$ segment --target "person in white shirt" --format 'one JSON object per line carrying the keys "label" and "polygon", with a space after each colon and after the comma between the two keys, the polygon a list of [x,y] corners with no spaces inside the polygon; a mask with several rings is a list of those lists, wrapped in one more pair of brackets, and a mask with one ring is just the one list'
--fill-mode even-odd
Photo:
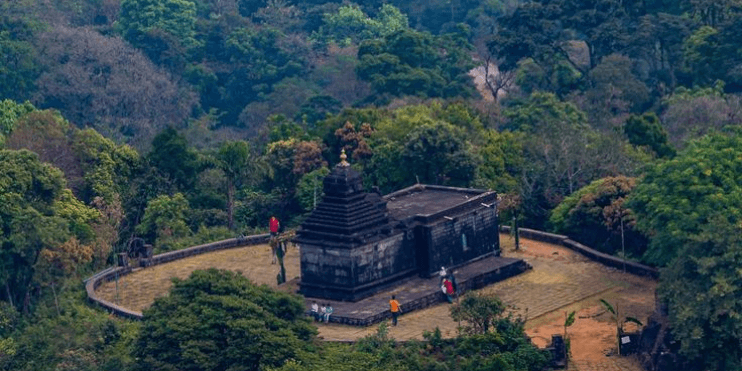
{"label": "person in white shirt", "polygon": [[319,307],[315,300],[314,302],[313,300],[311,307],[311,313],[315,321],[316,321],[320,320],[319,313]]}

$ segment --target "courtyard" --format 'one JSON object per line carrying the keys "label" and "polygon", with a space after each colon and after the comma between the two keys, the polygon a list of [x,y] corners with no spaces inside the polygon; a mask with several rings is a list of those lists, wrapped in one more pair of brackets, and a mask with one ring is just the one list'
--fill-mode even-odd
{"label": "courtyard", "polygon": [[[497,295],[505,303],[513,307],[513,311],[526,319],[526,329],[534,344],[544,347],[550,340],[552,334],[562,334],[565,317],[570,311],[576,311],[576,321],[567,331],[572,342],[570,370],[640,371],[641,367],[632,357],[616,357],[615,319],[598,304],[601,298],[619,308],[622,316],[636,317],[645,323],[654,308],[654,296],[656,281],[622,272],[594,262],[564,247],[521,238],[521,249],[515,252],[513,239],[508,234],[501,234],[500,238],[503,256],[523,259],[533,266],[532,270],[486,287],[480,291],[489,295]],[[284,260],[289,284],[278,287],[276,279],[278,265],[271,264],[270,249],[266,244],[215,252],[192,257],[140,270],[103,285],[96,291],[102,298],[136,311],[142,311],[158,297],[168,293],[172,277],[185,278],[194,270],[214,267],[238,271],[255,282],[288,291],[294,290],[299,276],[299,251],[294,247],[290,247]],[[401,315],[398,326],[390,328],[389,335],[397,340],[422,339],[423,331],[431,331],[438,327],[446,338],[458,335],[458,324],[449,317],[449,304],[439,304],[432,307]],[[317,323],[319,336],[328,341],[352,341],[375,332],[378,326],[358,327],[344,325]]]}

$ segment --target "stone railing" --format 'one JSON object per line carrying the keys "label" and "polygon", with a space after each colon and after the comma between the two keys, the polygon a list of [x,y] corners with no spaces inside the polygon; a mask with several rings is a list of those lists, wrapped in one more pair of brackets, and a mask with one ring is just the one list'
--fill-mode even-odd
{"label": "stone railing", "polygon": [[[152,266],[206,253],[221,250],[267,243],[269,239],[269,234],[261,234],[224,240],[192,247],[180,250],[172,251],[156,255],[151,258],[142,260],[141,263],[145,266]],[[134,311],[98,297],[95,290],[105,282],[109,282],[128,274],[132,272],[136,267],[127,266],[125,267],[119,267],[109,268],[96,274],[84,282],[89,300],[112,312],[117,315],[128,318],[135,319],[143,319],[142,312]]]}
{"label": "stone railing", "polygon": [[[627,260],[611,255],[603,253],[572,240],[567,236],[549,233],[531,229],[523,228],[519,228],[519,235],[526,238],[549,243],[562,245],[575,251],[591,259],[607,266],[619,269],[623,269],[632,274],[651,277],[657,279],[659,276],[659,271],[655,268]],[[510,232],[510,226],[501,226],[500,230],[507,233]]]}

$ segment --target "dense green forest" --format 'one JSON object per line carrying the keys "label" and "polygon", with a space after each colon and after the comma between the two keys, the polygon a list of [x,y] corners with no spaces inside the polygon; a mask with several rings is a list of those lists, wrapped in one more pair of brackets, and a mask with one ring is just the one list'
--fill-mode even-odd
{"label": "dense green forest", "polygon": [[[237,235],[265,231],[268,217],[276,214],[289,228],[297,225],[313,208],[325,176],[343,148],[367,185],[387,192],[419,182],[495,190],[502,195],[501,221],[564,234],[602,251],[663,268],[658,293],[669,306],[673,334],[684,357],[698,370],[736,370],[742,367],[742,223],[742,3],[738,0],[431,0],[427,1],[213,0],[0,0],[0,370],[239,369],[317,369],[344,364],[351,369],[539,369],[543,356],[522,342],[522,329],[516,320],[500,318],[490,333],[464,334],[453,343],[428,333],[428,343],[397,346],[381,332],[352,347],[322,344],[298,315],[297,298],[264,291],[229,273],[207,272],[180,283],[169,298],[153,306],[143,324],[114,318],[86,304],[80,280],[109,265],[134,237],[144,238],[162,252]],[[222,347],[207,330],[198,339],[183,331],[165,339],[158,337],[169,316],[183,315],[182,324],[198,325],[178,307],[187,305],[215,315],[207,321],[230,321],[236,341],[253,351],[210,360],[209,351]],[[187,300],[210,279],[223,287],[213,300]],[[251,314],[252,321],[220,314],[216,303],[226,303]],[[182,350],[169,358],[147,358],[147,354],[174,347]],[[252,360],[267,347],[284,350]],[[234,334],[262,335],[263,344]],[[444,363],[457,356],[468,361]]]}

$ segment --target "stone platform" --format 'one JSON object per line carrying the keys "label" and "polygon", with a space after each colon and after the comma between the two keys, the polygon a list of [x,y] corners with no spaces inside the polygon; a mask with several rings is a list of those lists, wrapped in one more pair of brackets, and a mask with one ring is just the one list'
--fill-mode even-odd
{"label": "stone platform", "polygon": [[[330,303],[334,310],[329,322],[356,326],[368,326],[382,321],[392,316],[389,310],[389,300],[393,294],[399,302],[403,314],[422,309],[445,301],[446,299],[440,288],[440,278],[436,276],[428,279],[417,277],[407,278],[388,290],[356,302],[346,302],[307,297],[306,302],[308,309],[314,300],[320,305]],[[453,271],[458,287],[459,294],[470,290],[478,289],[488,285],[521,274],[532,267],[523,259],[490,256],[457,268]]]}

